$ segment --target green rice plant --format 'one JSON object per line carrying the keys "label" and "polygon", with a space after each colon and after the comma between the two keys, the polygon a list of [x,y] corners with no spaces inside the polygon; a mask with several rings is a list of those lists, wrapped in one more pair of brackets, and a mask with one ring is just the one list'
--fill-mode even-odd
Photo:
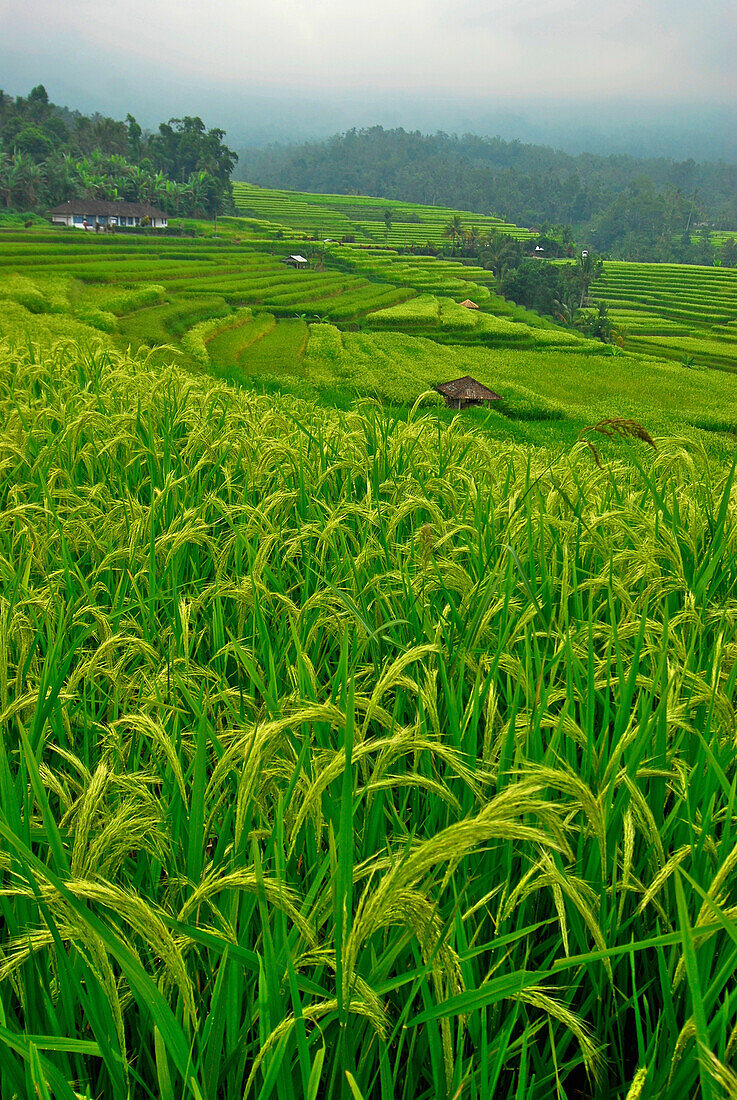
{"label": "green rice plant", "polygon": [[248,307],[229,317],[216,317],[200,322],[187,331],[182,338],[182,347],[199,365],[207,368],[210,364],[210,357],[208,349],[208,344],[213,338],[226,329],[237,327],[247,324],[252,321],[252,311]]}
{"label": "green rice plant", "polygon": [[79,320],[85,324],[104,332],[111,333],[118,331],[118,319],[116,315],[109,311],[89,307],[83,308],[78,309],[76,315]]}
{"label": "green rice plant", "polygon": [[[735,472],[682,438],[602,440],[599,468],[582,442],[563,455],[496,441],[455,418],[446,429],[430,413],[389,414],[370,400],[342,415],[290,396],[262,396],[141,357],[67,342],[0,346],[0,714],[0,1092],[3,1096],[304,1097],[388,1098],[602,1096],[719,1097],[735,1072],[737,929],[735,711],[737,668],[737,541]],[[341,362],[351,346],[391,354],[393,334],[350,334],[316,325],[309,336]]]}
{"label": "green rice plant", "polygon": [[370,313],[368,319],[372,324],[383,327],[396,328],[419,325],[425,327],[435,327],[440,323],[438,298],[429,294],[422,294],[409,301]]}
{"label": "green rice plant", "polygon": [[70,298],[71,280],[62,276],[49,276],[34,272],[33,278],[13,272],[3,274],[2,285],[3,298],[18,303],[32,313],[62,313],[71,312]]}
{"label": "green rice plant", "polygon": [[264,326],[263,335],[257,340],[244,346],[239,352],[237,362],[240,374],[251,379],[299,375],[304,373],[301,360],[308,339],[308,327],[304,321],[297,319],[281,320],[275,326],[270,316]]}
{"label": "green rice plant", "polygon": [[[96,326],[92,326],[70,316],[55,314],[33,314],[18,302],[0,300],[0,338],[5,338],[15,345],[33,342],[45,344],[54,343],[60,338],[65,338],[73,342],[99,345],[101,336]],[[103,342],[107,343],[106,339],[102,336]]]}
{"label": "green rice plant", "polygon": [[3,280],[2,295],[7,300],[16,302],[32,313],[42,313],[47,311],[48,305],[47,299],[34,281],[22,275],[14,274]]}
{"label": "green rice plant", "polygon": [[122,314],[131,312],[144,306],[154,304],[162,301],[167,293],[163,285],[151,283],[133,287],[113,293],[104,301],[104,305],[107,310],[115,314]]}
{"label": "green rice plant", "polygon": [[[244,317],[239,324],[230,325],[220,330],[207,341],[207,349],[211,364],[222,377],[222,368],[226,369],[225,377],[233,376],[226,368],[236,366],[249,347],[272,330],[276,322],[272,313],[258,313],[247,321]],[[243,315],[245,311],[240,311],[234,316]]]}

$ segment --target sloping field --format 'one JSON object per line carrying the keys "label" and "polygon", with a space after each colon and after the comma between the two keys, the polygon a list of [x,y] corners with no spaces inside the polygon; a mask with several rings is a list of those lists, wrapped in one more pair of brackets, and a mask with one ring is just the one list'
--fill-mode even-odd
{"label": "sloping field", "polygon": [[[266,219],[272,223],[317,234],[321,239],[354,236],[358,243],[382,243],[390,246],[431,243],[437,245],[443,242],[443,229],[456,214],[466,228],[476,227],[480,232],[498,230],[518,239],[528,239],[531,235],[528,230],[506,223],[499,218],[440,207],[398,202],[364,196],[323,195],[263,188],[244,182],[234,182],[233,187],[235,203],[239,211],[252,217]],[[384,214],[388,210],[392,213],[388,233]]]}
{"label": "sloping field", "polygon": [[[31,331],[46,343],[65,335],[91,341],[103,335],[110,346],[147,351],[162,345],[175,350],[153,353],[160,365],[178,353],[183,363],[250,384],[283,386],[341,407],[367,394],[389,402],[410,402],[441,381],[469,373],[502,394],[505,404],[487,418],[490,430],[499,437],[571,444],[582,427],[603,416],[637,416],[654,431],[708,431],[712,451],[728,445],[737,424],[734,399],[727,380],[677,368],[670,374],[651,358],[614,356],[615,349],[584,339],[498,297],[490,271],[431,257],[402,257],[390,249],[360,249],[344,245],[315,256],[308,271],[284,266],[274,243],[238,244],[235,239],[105,238],[62,232],[0,234],[0,334],[22,342]],[[734,281],[720,269],[678,271],[682,291],[672,307],[662,307],[670,275],[658,265],[614,265],[607,276],[606,292],[618,293],[633,315],[646,306],[648,325],[658,324],[658,307],[686,316],[686,320],[661,319],[667,330],[643,326],[636,346],[659,355],[665,338],[672,358],[690,357],[700,366],[706,354],[734,368],[735,324],[729,320]],[[330,323],[369,331],[336,333],[340,351],[334,361],[320,362],[326,343],[316,337]],[[719,322],[692,333],[689,327],[694,314]],[[710,296],[711,314],[695,302],[703,275],[702,293]],[[481,309],[470,311],[458,303],[470,296]]]}
{"label": "sloping field", "polygon": [[703,374],[666,361],[623,355],[612,356],[602,344],[593,344],[576,352],[563,347],[489,347],[439,343],[432,339],[398,332],[342,333],[331,325],[312,325],[304,359],[304,377],[318,384],[340,384],[352,392],[370,394],[386,401],[411,403],[439,383],[469,374],[505,398],[485,416],[489,430],[497,433],[504,430],[504,420],[538,422],[556,421],[554,433],[547,430],[538,433],[541,441],[554,442],[555,435],[573,442],[582,426],[607,418],[633,418],[649,426],[653,434],[688,431],[689,427],[723,434],[726,452],[733,443],[737,425],[737,379],[724,372],[715,372],[706,386]]}
{"label": "sloping field", "polygon": [[631,263],[607,261],[604,266],[604,277],[596,282],[592,291],[592,299],[606,301],[611,319],[626,329],[626,346],[673,358],[693,357],[697,365],[712,365],[735,369],[737,357],[737,339],[729,327],[737,321],[737,270],[717,267],[699,267],[691,265]]}
{"label": "sloping field", "polygon": [[80,323],[112,335],[121,346],[169,344],[179,347],[186,330],[208,319],[233,315],[243,306],[260,307],[281,318],[303,314],[344,322],[413,297],[413,289],[314,263],[309,270],[295,270],[281,262],[289,249],[272,243],[253,248],[231,240],[151,238],[102,238],[80,233],[43,232],[25,235],[15,232],[0,235],[0,300],[11,303],[0,316],[0,334],[21,333],[30,314],[47,316],[47,327],[60,332]]}

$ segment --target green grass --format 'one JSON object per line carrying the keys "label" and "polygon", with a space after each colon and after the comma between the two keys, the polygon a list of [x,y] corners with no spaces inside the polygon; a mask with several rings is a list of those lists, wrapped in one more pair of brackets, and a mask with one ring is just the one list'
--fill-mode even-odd
{"label": "green grass", "polygon": [[[737,539],[734,475],[691,440],[659,438],[657,451],[634,439],[597,443],[599,466],[584,442],[557,457],[418,413],[391,415],[371,402],[343,415],[292,397],[263,396],[117,351],[103,339],[96,345],[0,345],[0,609],[0,1095],[230,1100],[254,1097],[432,1100],[437,1098],[720,1097],[734,1065],[737,1004],[735,685],[737,678]],[[249,348],[295,349],[306,327],[280,323]],[[325,358],[340,355],[335,329],[318,328]]]}

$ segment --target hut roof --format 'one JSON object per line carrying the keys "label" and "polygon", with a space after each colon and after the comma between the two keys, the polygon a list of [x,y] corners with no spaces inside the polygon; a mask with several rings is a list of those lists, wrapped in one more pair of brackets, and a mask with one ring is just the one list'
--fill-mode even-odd
{"label": "hut roof", "polygon": [[465,376],[437,386],[437,392],[454,400],[471,401],[492,400],[502,400],[501,396],[483,385],[470,376]]}
{"label": "hut roof", "polygon": [[74,199],[61,204],[55,207],[49,212],[53,215],[64,215],[117,216],[117,215],[142,217],[147,215],[151,218],[163,219],[167,217],[166,213],[160,209],[150,204],[121,201],[115,201],[80,199]]}
{"label": "hut roof", "polygon": [[479,309],[478,305],[469,299],[467,299],[460,303],[464,307],[471,309]]}

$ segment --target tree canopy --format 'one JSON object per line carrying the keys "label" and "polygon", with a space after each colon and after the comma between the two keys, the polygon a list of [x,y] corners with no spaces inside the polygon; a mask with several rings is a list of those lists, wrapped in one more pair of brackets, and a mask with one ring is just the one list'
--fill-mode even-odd
{"label": "tree canopy", "polygon": [[160,124],[156,133],[147,134],[130,113],[123,122],[100,114],[85,115],[52,104],[43,85],[38,85],[25,97],[11,97],[0,91],[0,198],[7,208],[19,207],[24,209],[51,206],[76,197],[153,202],[170,214],[215,214],[231,208],[232,200],[230,178],[238,157],[224,142],[225,131],[218,128],[207,129],[200,117],[173,118]]}
{"label": "tree canopy", "polygon": [[698,223],[706,222],[709,228],[732,230],[737,224],[737,165],[640,159],[627,156],[570,155],[547,147],[474,135],[425,134],[376,126],[361,130],[352,129],[324,141],[248,151],[248,180],[264,186],[331,193],[362,193],[392,199],[501,215],[506,221],[543,230],[554,225],[597,249],[624,258],[704,262],[703,251],[693,247],[690,235]]}

